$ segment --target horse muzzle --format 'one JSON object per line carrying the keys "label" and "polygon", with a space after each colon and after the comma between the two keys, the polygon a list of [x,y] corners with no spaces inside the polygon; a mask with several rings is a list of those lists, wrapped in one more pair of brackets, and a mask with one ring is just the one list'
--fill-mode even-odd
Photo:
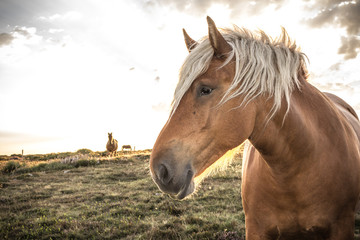
{"label": "horse muzzle", "polygon": [[152,164],[152,177],[155,183],[156,183],[160,190],[173,196],[177,199],[182,199],[194,192],[195,188],[194,177],[194,172],[189,164],[185,166],[185,168],[181,171],[176,171],[177,169],[172,165],[170,165],[162,161],[162,163],[156,164]]}

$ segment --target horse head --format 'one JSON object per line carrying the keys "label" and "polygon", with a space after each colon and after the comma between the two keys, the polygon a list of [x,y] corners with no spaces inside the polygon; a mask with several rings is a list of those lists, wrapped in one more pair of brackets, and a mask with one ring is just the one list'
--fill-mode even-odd
{"label": "horse head", "polygon": [[[208,38],[199,44],[195,41],[184,31],[185,43],[190,53],[180,72],[180,79],[183,83],[178,85],[175,94],[172,111],[168,120],[159,135],[153,148],[150,161],[150,168],[153,179],[161,190],[182,199],[195,191],[194,179],[200,175],[230,149],[238,146],[252,134],[255,121],[257,101],[251,101],[246,104],[241,105],[245,97],[244,95],[231,96],[232,92],[231,87],[235,74],[236,62],[234,58],[233,48],[219,31],[212,19],[208,17]],[[203,56],[203,48],[211,49],[209,57]],[[194,75],[193,68],[207,66],[200,70],[198,74]],[[225,94],[229,99],[224,101]]]}

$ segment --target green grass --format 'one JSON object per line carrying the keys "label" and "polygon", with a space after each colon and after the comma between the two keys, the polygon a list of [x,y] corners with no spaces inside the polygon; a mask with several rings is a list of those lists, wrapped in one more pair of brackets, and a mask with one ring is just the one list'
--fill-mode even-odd
{"label": "green grass", "polygon": [[220,173],[204,181],[197,193],[193,198],[183,201],[174,200],[159,190],[153,182],[150,176],[148,166],[149,155],[138,154],[129,158],[119,157],[114,160],[97,161],[93,160],[78,160],[78,165],[53,162],[42,164],[29,168],[19,168],[12,174],[1,174],[0,179],[2,188],[0,188],[0,239],[217,239],[227,239],[223,236],[236,236],[230,239],[241,239],[244,234],[244,226],[240,195],[239,162],[233,162],[228,171],[233,177],[223,177],[225,173]]}
{"label": "green grass", "polygon": [[[77,164],[65,164],[57,162],[51,162],[27,168],[23,167],[17,168],[12,174],[6,173],[0,174],[0,239],[233,239],[244,239],[245,230],[243,213],[240,194],[241,176],[241,162],[239,157],[225,170],[205,179],[196,193],[192,198],[182,201],[175,200],[158,190],[150,176],[148,166],[149,154],[138,154],[131,157],[119,157],[112,160],[79,160]],[[360,217],[356,217],[356,236],[360,231]]]}

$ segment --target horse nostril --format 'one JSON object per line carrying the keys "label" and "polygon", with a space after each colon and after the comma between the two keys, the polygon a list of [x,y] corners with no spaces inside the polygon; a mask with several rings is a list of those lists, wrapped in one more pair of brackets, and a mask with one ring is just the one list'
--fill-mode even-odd
{"label": "horse nostril", "polygon": [[168,184],[170,182],[171,178],[171,177],[167,168],[165,165],[161,164],[159,168],[159,176],[158,176],[160,181],[164,184]]}

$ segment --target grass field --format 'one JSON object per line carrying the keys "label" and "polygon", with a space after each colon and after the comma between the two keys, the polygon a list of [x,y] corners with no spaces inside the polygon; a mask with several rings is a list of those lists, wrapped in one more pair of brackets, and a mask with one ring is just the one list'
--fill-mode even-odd
{"label": "grass field", "polygon": [[0,239],[218,239],[241,239],[244,234],[244,215],[241,208],[240,189],[240,178],[241,174],[240,159],[236,159],[229,167],[227,171],[216,174],[204,181],[196,196],[190,199],[183,201],[174,200],[159,191],[150,176],[148,166],[150,152],[143,153],[130,156],[123,156],[108,160],[107,158],[82,166],[51,162],[47,164],[41,163],[42,167],[35,166],[18,168],[13,174],[1,174],[0,205]]}
{"label": "grass field", "polygon": [[[237,156],[225,171],[216,173],[204,180],[195,196],[183,201],[174,200],[159,191],[150,176],[148,166],[150,151],[144,151],[109,159],[100,155],[79,160],[75,163],[63,163],[59,160],[46,159],[47,163],[31,164],[31,159],[26,160],[26,164],[20,162],[17,169],[11,173],[0,173],[0,239],[233,239],[244,239],[245,227],[240,195],[241,189],[241,155]],[[359,233],[360,217],[358,217],[355,232]]]}

